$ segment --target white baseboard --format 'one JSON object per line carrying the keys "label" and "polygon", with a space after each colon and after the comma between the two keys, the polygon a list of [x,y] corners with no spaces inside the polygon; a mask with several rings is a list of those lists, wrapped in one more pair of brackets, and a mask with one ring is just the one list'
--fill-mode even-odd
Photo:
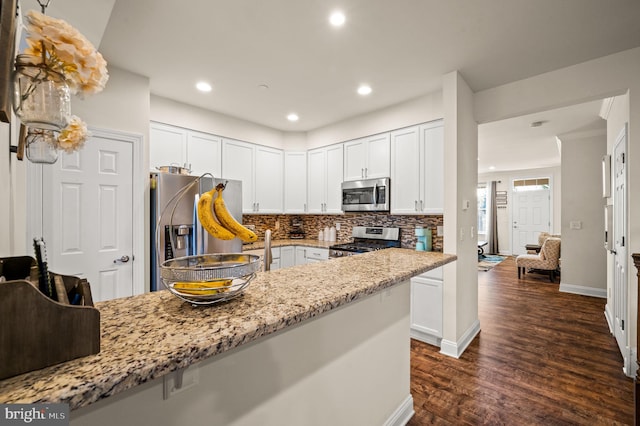
{"label": "white baseboard", "polygon": [[607,298],[607,292],[606,288],[596,288],[576,285],[563,283],[561,282],[559,287],[559,291],[562,292],[577,294],[586,296],[602,298]]}
{"label": "white baseboard", "polygon": [[402,426],[406,425],[413,416],[415,412],[413,408],[413,399],[410,393],[401,404],[387,420],[385,421],[384,426]]}
{"label": "white baseboard", "polygon": [[410,331],[410,336],[411,338],[434,346],[441,347],[441,343],[442,339],[441,337],[437,337],[427,333],[411,328]]}
{"label": "white baseboard", "polygon": [[611,311],[609,304],[606,304],[604,313],[609,329],[610,333],[612,334],[614,333],[613,320],[612,314]]}
{"label": "white baseboard", "polygon": [[478,318],[472,325],[462,336],[457,342],[450,341],[445,339],[442,339],[440,347],[441,347],[440,353],[451,357],[458,358],[461,356],[468,346],[477,335],[480,331],[480,323]]}

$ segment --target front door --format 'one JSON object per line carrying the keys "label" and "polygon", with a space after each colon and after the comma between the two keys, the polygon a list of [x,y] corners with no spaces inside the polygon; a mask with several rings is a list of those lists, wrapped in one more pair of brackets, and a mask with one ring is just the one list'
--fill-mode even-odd
{"label": "front door", "polygon": [[55,165],[43,167],[43,233],[47,246],[49,266],[52,271],[86,278],[90,282],[94,302],[133,295],[133,144],[130,140],[120,139],[112,135],[100,134],[91,137],[80,151],[68,154],[62,153]]}
{"label": "front door", "polygon": [[629,347],[627,341],[627,303],[628,299],[627,282],[627,217],[626,213],[627,203],[627,188],[626,184],[627,176],[626,166],[627,162],[626,155],[626,126],[616,140],[614,148],[614,183],[615,187],[613,196],[614,222],[614,266],[613,299],[614,334],[624,360],[624,370],[627,375],[631,375],[630,366]]}
{"label": "front door", "polygon": [[538,189],[536,190],[514,191],[512,212],[513,216],[512,251],[513,255],[526,254],[525,244],[538,244],[538,237],[541,232],[549,232],[550,228],[550,189]]}

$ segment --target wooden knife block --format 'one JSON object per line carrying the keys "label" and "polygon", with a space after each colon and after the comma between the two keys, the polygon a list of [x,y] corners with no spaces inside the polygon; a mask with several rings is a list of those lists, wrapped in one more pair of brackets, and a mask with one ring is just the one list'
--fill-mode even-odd
{"label": "wooden knife block", "polygon": [[[44,295],[30,281],[20,279],[0,283],[0,361],[0,380],[84,356],[100,353],[100,312],[92,306],[76,306],[57,302]],[[92,305],[90,292],[83,299]],[[62,277],[66,283],[77,277]]]}

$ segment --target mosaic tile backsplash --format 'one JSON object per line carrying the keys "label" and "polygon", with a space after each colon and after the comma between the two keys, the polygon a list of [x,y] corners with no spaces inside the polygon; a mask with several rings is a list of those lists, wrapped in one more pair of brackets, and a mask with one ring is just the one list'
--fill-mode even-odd
{"label": "mosaic tile backsplash", "polygon": [[272,239],[289,239],[292,228],[292,222],[297,220],[302,222],[306,238],[314,239],[318,237],[318,233],[326,227],[330,227],[340,223],[340,229],[337,233],[337,242],[351,241],[352,226],[372,226],[395,227],[401,228],[401,243],[403,248],[414,248],[416,243],[415,230],[416,225],[432,229],[432,250],[441,252],[443,248],[443,238],[437,235],[437,226],[443,226],[443,215],[391,215],[384,213],[375,212],[370,213],[346,213],[342,215],[288,215],[283,214],[277,215],[243,215],[243,225],[254,225],[260,240],[264,239],[266,229],[272,230]]}

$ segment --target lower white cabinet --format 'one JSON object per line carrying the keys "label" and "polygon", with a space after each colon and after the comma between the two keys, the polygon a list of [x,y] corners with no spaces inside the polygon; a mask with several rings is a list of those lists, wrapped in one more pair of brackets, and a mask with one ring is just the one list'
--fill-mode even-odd
{"label": "lower white cabinet", "polygon": [[317,261],[321,261],[328,260],[328,256],[329,250],[324,248],[318,248],[306,247],[305,253],[306,263],[311,263]]}
{"label": "lower white cabinet", "polygon": [[296,264],[295,259],[296,261],[295,254],[295,246],[285,246],[280,248],[280,268],[285,268],[293,266]]}
{"label": "lower white cabinet", "polygon": [[440,347],[443,334],[443,287],[442,266],[415,277],[411,279],[411,313],[410,336],[417,340]]}
{"label": "lower white cabinet", "polygon": [[[272,248],[272,261],[270,265],[270,270],[276,270],[281,268],[281,247]],[[246,254],[250,254],[260,256],[262,262],[264,258],[264,249],[254,249],[252,250],[244,250],[243,253]],[[262,270],[262,267],[259,269]]]}
{"label": "lower white cabinet", "polygon": [[295,246],[295,265],[299,265],[307,263],[306,260],[306,248],[301,246]]}

